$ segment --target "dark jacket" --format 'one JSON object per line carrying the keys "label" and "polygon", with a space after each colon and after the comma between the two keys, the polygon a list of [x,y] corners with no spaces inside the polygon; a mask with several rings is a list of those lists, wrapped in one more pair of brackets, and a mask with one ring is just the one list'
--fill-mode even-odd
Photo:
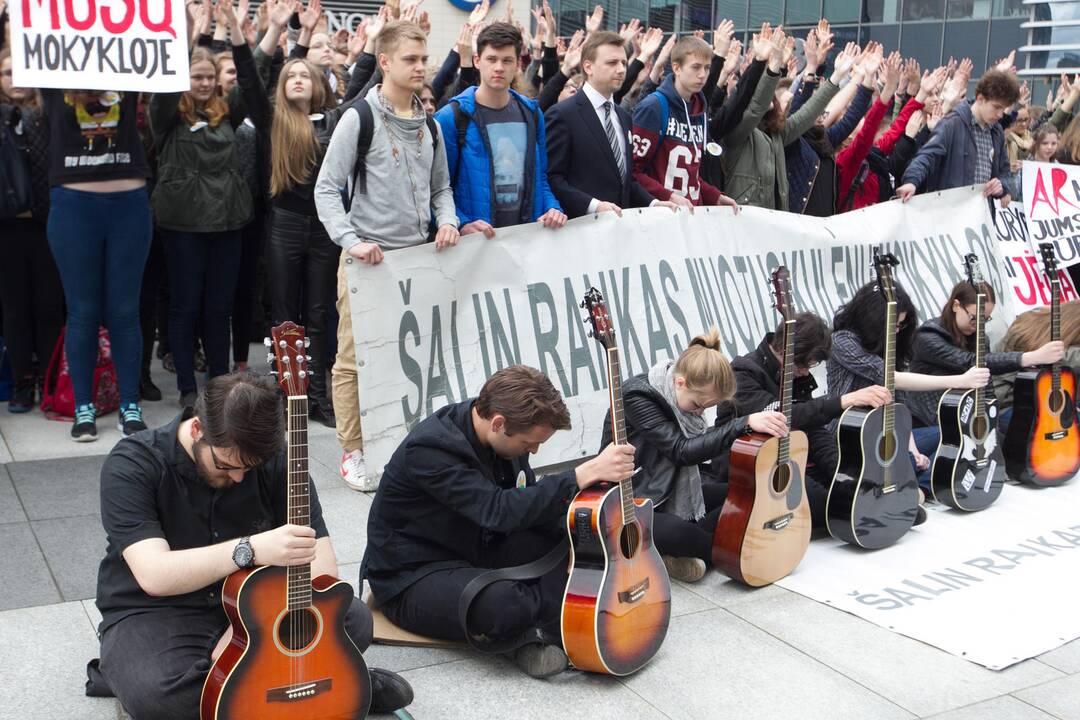
{"label": "dark jacket", "polygon": [[[635,449],[635,462],[641,469],[633,479],[635,496],[650,498],[659,506],[672,491],[678,468],[708,462],[728,449],[739,436],[747,432],[748,425],[745,417],[735,418],[719,427],[710,428],[701,436],[689,438],[684,435],[668,402],[649,382],[647,372],[627,380],[622,386],[627,440]],[[606,447],[611,441],[610,422],[607,418],[601,448]]]}
{"label": "dark jacket", "polygon": [[[919,191],[928,192],[970,185],[974,184],[977,151],[972,128],[974,123],[970,104],[962,103],[940,122],[928,142],[923,146],[907,168],[901,184],[914,184]],[[991,178],[1001,178],[1009,172],[1009,163],[1004,144],[1004,132],[999,124],[994,124],[990,129],[994,153],[991,170]]]}
{"label": "dark jacket", "polygon": [[49,128],[41,107],[24,108],[0,102],[0,122],[8,126],[16,140],[16,144],[25,157],[27,169],[31,183],[32,194],[31,215],[36,222],[43,224],[47,223],[49,204]]}
{"label": "dark jacket", "polygon": [[589,205],[594,198],[604,202],[611,202],[622,208],[648,207],[654,199],[633,176],[633,147],[628,138],[633,123],[630,116],[619,104],[614,105],[614,111],[624,132],[620,138],[625,160],[625,172],[620,175],[617,163],[605,130],[587,94],[583,90],[552,107],[546,113],[549,182],[559,202],[571,219],[587,214]]}
{"label": "dark jacket", "polygon": [[574,471],[545,476],[539,484],[528,462],[528,453],[512,461],[496,456],[492,450],[481,445],[472,426],[471,401],[445,406],[418,424],[398,447],[386,467],[369,515],[366,550],[359,579],[367,579],[378,602],[385,602],[435,570],[479,565],[484,546],[498,535],[540,526],[554,526],[578,490]]}
{"label": "dark jacket", "polygon": [[[975,365],[975,353],[955,345],[949,332],[941,324],[937,318],[926,321],[916,332],[913,345],[913,356],[909,370],[913,372],[936,376],[962,374]],[[943,391],[927,391],[923,392],[908,392],[906,403],[918,422],[926,426],[935,426],[937,422],[937,408]],[[1021,368],[1022,352],[993,352],[986,355],[985,364],[992,374],[1015,372]]]}

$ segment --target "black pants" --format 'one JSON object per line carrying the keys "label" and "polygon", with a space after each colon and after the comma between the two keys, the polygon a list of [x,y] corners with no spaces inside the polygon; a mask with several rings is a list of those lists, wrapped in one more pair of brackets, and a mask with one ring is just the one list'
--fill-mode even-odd
{"label": "black pants", "polygon": [[[459,601],[463,591],[470,581],[491,569],[517,566],[539,559],[551,549],[555,541],[549,533],[527,530],[508,535],[484,549],[481,566],[438,570],[429,573],[393,598],[380,604],[380,609],[395,625],[422,635],[463,642],[467,639],[459,619]],[[568,577],[566,564],[560,563],[552,571],[540,578],[529,581],[497,581],[486,587],[474,599],[468,618],[469,629],[475,635],[482,634],[493,639],[512,638],[534,628],[540,628],[554,641],[558,638],[562,599]]]}
{"label": "black pants", "polygon": [[712,546],[714,533],[728,490],[727,482],[710,481],[703,472],[702,486],[706,515],[696,522],[684,519],[663,511],[663,505],[654,513],[653,534],[654,544],[660,554],[681,557],[696,557],[702,559],[708,567],[712,566]]}
{"label": "black pants", "polygon": [[[250,343],[254,340],[264,337],[261,325],[262,315],[255,312],[256,295],[256,282],[259,263],[263,251],[265,224],[264,209],[258,208],[252,221],[241,230],[241,253],[232,316],[232,345],[234,362],[248,362]],[[256,329],[253,320],[258,317],[260,327]]]}
{"label": "black pants", "polygon": [[268,245],[268,265],[273,307],[273,320],[275,324],[290,320],[306,325],[306,335],[310,340],[311,370],[310,395],[325,404],[327,398],[326,372],[331,361],[327,354],[329,336],[336,333],[336,328],[329,327],[330,310],[335,306],[337,294],[336,281],[341,249],[331,241],[318,217],[299,214],[276,207],[272,209],[270,238]]}
{"label": "black pants", "polygon": [[807,475],[805,481],[808,502],[811,511],[813,529],[826,529],[825,510],[828,492],[838,464],[838,453],[836,435],[822,428],[806,432],[809,444]]}
{"label": "black pants", "polygon": [[162,230],[170,288],[169,328],[170,344],[176,369],[178,390],[181,394],[197,391],[194,369],[194,352],[197,324],[201,310],[204,347],[210,378],[229,373],[229,343],[230,322],[241,248],[240,231],[201,233]]}
{"label": "black pants", "polygon": [[[228,624],[222,611],[184,608],[167,608],[128,617],[107,629],[101,639],[100,672],[111,690],[134,720],[189,720],[199,717],[199,702],[204,682],[210,668],[210,654]],[[373,636],[371,611],[355,597],[345,618],[345,631],[362,652],[368,648]]]}
{"label": "black pants", "polygon": [[39,374],[43,376],[56,344],[64,319],[64,294],[59,274],[49,246],[45,225],[30,219],[12,219],[3,221],[0,232],[3,237],[3,260],[0,265],[0,302],[3,312],[3,333],[8,350],[15,381],[34,376],[33,356],[37,356]]}
{"label": "black pants", "polygon": [[140,295],[140,323],[143,340],[142,361],[142,373],[148,376],[153,355],[155,338],[160,330],[162,339],[166,336],[168,329],[167,317],[168,307],[167,283],[165,281],[165,263],[163,246],[159,231],[155,228],[148,257],[145,265]]}

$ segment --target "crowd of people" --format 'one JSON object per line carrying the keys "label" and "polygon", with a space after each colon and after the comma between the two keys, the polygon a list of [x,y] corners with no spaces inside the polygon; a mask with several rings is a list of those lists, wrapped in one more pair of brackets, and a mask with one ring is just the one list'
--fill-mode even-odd
{"label": "crowd of people", "polygon": [[599,5],[571,37],[558,36],[558,20],[546,2],[533,10],[529,29],[511,15],[496,20],[485,1],[460,27],[457,43],[439,64],[427,54],[428,14],[418,5],[393,0],[355,27],[331,33],[319,0],[267,0],[253,13],[245,2],[195,0],[187,4],[191,44],[189,91],[162,93],[19,88],[13,84],[8,23],[0,56],[0,139],[18,147],[24,180],[33,191],[0,220],[10,250],[0,282],[4,337],[15,379],[9,412],[27,413],[47,391],[42,378],[60,336],[74,391],[73,440],[97,439],[96,379],[102,327],[107,330],[119,394],[119,427],[126,436],[143,429],[141,402],[162,399],[149,374],[154,353],[175,376],[182,407],[195,404],[199,374],[208,379],[247,367],[249,345],[271,325],[290,319],[304,324],[311,341],[310,417],[337,428],[347,485],[370,491],[363,458],[351,320],[342,275],[347,262],[380,263],[384,252],[432,241],[442,251],[465,235],[529,222],[560,229],[568,218],[654,205],[687,212],[697,205],[753,206],[824,216],[922,192],[980,183],[1003,204],[1020,196],[1021,160],[1080,162],[1080,124],[1072,121],[1080,86],[1063,76],[1057,94],[1038,107],[1015,77],[1014,53],[990,67],[972,87],[973,62],[965,58],[931,69],[873,42],[836,48],[826,19],[799,38],[767,23],[741,43],[726,20],[712,32],[668,36],[635,20],[609,31]]}

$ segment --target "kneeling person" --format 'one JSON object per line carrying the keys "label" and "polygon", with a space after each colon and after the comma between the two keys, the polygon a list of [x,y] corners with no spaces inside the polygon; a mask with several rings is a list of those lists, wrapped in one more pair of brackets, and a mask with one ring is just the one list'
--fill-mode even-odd
{"label": "kneeling person", "polygon": [[[314,484],[309,487],[310,526],[287,525],[287,487],[282,404],[277,386],[270,380],[244,373],[211,379],[195,403],[169,424],[122,439],[108,456],[101,473],[101,513],[109,544],[98,575],[97,605],[102,614],[100,665],[91,661],[87,694],[116,696],[135,719],[182,720],[198,717],[202,687],[211,665],[232,638],[220,596],[223,579],[239,568],[254,565],[294,566],[311,563],[311,576],[337,575],[337,566]],[[409,704],[413,695],[407,681],[392,673],[372,669],[372,712],[389,712]],[[372,618],[367,608],[355,598],[346,615],[345,630],[359,650],[366,650],[372,639]]]}
{"label": "kneeling person", "polygon": [[547,572],[532,580],[498,580],[480,590],[469,606],[466,630],[459,618],[459,604],[468,584],[491,569],[515,567],[541,559],[564,540],[567,506],[577,492],[601,481],[619,482],[633,472],[633,447],[613,446],[573,470],[536,479],[527,459],[558,430],[570,429],[569,412],[550,380],[537,370],[519,364],[497,372],[485,383],[477,399],[443,407],[414,428],[394,453],[385,470],[369,516],[367,549],[361,571],[383,613],[395,624],[410,631],[438,638],[482,644],[518,645],[514,659],[525,672],[539,678],[565,670],[568,661],[561,648],[560,616],[568,569],[563,557]]}

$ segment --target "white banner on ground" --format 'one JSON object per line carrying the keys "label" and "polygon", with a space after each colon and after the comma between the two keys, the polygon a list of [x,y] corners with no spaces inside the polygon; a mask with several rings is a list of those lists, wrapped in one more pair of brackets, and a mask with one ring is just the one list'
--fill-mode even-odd
{"label": "white banner on ground", "polygon": [[523,363],[543,370],[565,397],[574,427],[546,442],[534,464],[541,467],[597,453],[608,403],[603,357],[598,344],[587,336],[579,303],[589,286],[596,286],[606,297],[617,330],[624,377],[640,374],[662,359],[676,357],[693,337],[717,323],[729,358],[751,351],[777,323],[768,275],[784,263],[792,273],[795,308],[830,318],[871,277],[872,246],[880,244],[901,258],[897,279],[910,293],[922,319],[938,315],[954,284],[962,278],[962,256],[972,251],[984,259],[984,273],[1003,299],[994,312],[990,332],[1000,334],[1014,316],[992,225],[987,202],[972,188],[916,197],[907,204],[892,202],[826,219],[748,208],[735,217],[728,209],[699,209],[694,215],[659,208],[577,219],[556,232],[532,225],[500,230],[493,241],[470,236],[455,248],[437,253],[431,244],[387,253],[385,262],[373,267],[354,262],[346,266],[357,355],[365,455],[369,473],[379,473],[410,427],[443,405],[476,396],[487,377],[510,364]]}
{"label": "white banner on ground", "polygon": [[[1012,203],[1004,209],[995,201],[994,221],[997,232],[1002,265],[1011,289],[1011,295],[1017,314],[1033,308],[1050,305],[1050,289],[1042,265],[1040,256],[1036,252],[1031,241],[1026,216],[1020,203]],[[1062,268],[1059,272],[1060,289],[1064,301],[1076,300],[1078,295],[1070,274]]]}
{"label": "white banner on ground", "polygon": [[777,585],[994,670],[1002,669],[1080,637],[1080,617],[1075,608],[1080,587],[1080,481],[1076,478],[1064,486],[1041,489],[1009,484],[998,501],[984,512],[968,514],[932,505],[927,523],[912,530],[894,546],[867,555],[831,538],[815,541],[796,571]]}
{"label": "white banner on ground", "polygon": [[114,0],[107,2],[92,0],[9,0],[8,5],[10,17],[13,81],[19,87],[160,92],[176,92],[189,90],[187,22],[185,0]]}
{"label": "white banner on ground", "polygon": [[1022,186],[1024,190],[1024,208],[1029,236],[1034,250],[1042,242],[1054,242],[1060,267],[1067,267],[1080,262],[1080,167],[1070,165],[1024,161],[1022,172]]}

